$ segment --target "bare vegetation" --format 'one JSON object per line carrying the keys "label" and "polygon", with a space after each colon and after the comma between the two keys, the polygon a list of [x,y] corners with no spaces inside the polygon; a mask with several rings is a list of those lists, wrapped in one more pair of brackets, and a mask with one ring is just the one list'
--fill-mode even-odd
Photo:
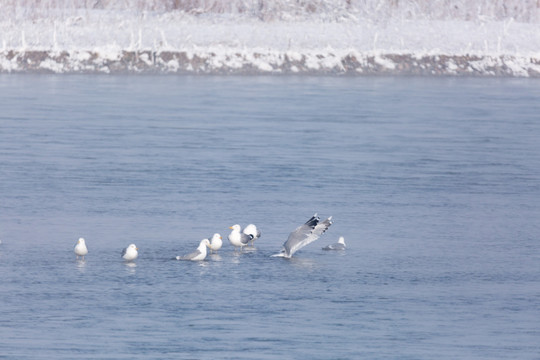
{"label": "bare vegetation", "polygon": [[170,12],[181,12],[198,16],[209,14],[240,14],[265,21],[286,20],[317,17],[338,21],[345,19],[370,19],[374,21],[391,18],[412,19],[449,20],[447,19],[472,21],[512,19],[516,21],[533,23],[540,22],[540,0],[310,0],[137,0],[2,0],[0,4],[0,20],[13,20],[43,18],[64,18],[70,16],[83,16],[93,10],[126,12],[136,15],[148,13],[164,14]]}

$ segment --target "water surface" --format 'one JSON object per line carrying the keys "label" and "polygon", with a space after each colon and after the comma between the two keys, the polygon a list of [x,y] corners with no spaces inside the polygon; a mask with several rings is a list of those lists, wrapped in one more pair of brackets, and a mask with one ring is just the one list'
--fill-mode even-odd
{"label": "water surface", "polygon": [[[435,359],[538,359],[540,332],[540,224],[540,85],[535,81],[514,79],[261,77],[60,76],[3,75],[0,86],[0,358],[11,359],[150,359],[239,359]],[[292,260],[271,258],[292,230],[317,212],[323,217],[334,215],[334,224],[321,239],[298,252]],[[238,255],[226,241],[229,225],[256,223],[263,233],[253,249]],[[178,262],[172,258],[189,252],[216,231],[224,235],[225,247],[202,263]],[[130,243],[136,243],[141,254],[134,264],[122,263],[119,252]],[[85,261],[76,261],[72,248],[80,236],[85,237],[90,251]],[[320,248],[335,241],[344,235],[349,248],[344,252],[325,252]]]}

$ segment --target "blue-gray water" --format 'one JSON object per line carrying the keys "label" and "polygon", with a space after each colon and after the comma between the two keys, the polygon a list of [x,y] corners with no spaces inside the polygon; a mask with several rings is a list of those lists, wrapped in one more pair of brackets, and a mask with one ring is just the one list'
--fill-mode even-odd
{"label": "blue-gray water", "polygon": [[[241,77],[5,76],[0,79],[0,359],[435,359],[540,359],[540,82],[520,79]],[[289,260],[272,257],[291,231],[315,213],[336,219],[329,231]],[[230,225],[256,223],[263,232],[254,249],[236,255],[226,240]],[[202,263],[180,262],[171,258],[193,251],[201,239],[220,231],[226,241],[222,250]],[[134,266],[121,262],[120,250],[133,241],[140,249]],[[82,235],[90,248],[85,262],[76,261],[73,246]],[[345,252],[325,252],[320,249],[343,235],[349,247]]]}

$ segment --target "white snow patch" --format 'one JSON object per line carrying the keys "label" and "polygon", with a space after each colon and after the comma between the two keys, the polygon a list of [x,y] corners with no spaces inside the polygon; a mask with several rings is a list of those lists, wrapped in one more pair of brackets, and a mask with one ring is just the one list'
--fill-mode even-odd
{"label": "white snow patch", "polygon": [[374,61],[381,66],[386,69],[393,70],[396,68],[396,64],[391,60],[386,58],[384,58],[378,55],[377,54],[374,58]]}
{"label": "white snow patch", "polygon": [[168,70],[171,71],[176,72],[180,69],[180,65],[178,61],[173,59],[169,61],[168,61],[166,65]]}
{"label": "white snow patch", "polygon": [[149,66],[153,65],[153,61],[150,57],[148,53],[143,53],[139,55],[139,59],[145,63],[145,64]]}
{"label": "white snow patch", "polygon": [[63,64],[57,62],[50,58],[43,61],[39,64],[39,68],[47,70],[50,70],[56,73],[60,73],[64,72],[64,68]]}
{"label": "white snow patch", "polygon": [[293,61],[301,61],[303,57],[303,55],[302,54],[298,52],[293,52],[289,51],[285,53],[289,59]]}
{"label": "white snow patch", "polygon": [[266,72],[270,72],[273,71],[273,67],[268,63],[264,61],[260,60],[254,63],[255,66],[259,69]]}
{"label": "white snow patch", "polygon": [[5,54],[0,53],[0,71],[10,72],[19,70],[19,66],[16,60],[16,58],[14,58],[10,60],[5,57]]}
{"label": "white snow patch", "polygon": [[70,59],[72,59],[72,61],[84,62],[89,60],[91,57],[91,53],[87,51],[81,50],[73,50],[69,52]]}
{"label": "white snow patch", "polygon": [[525,59],[515,59],[506,58],[503,60],[505,65],[511,70],[514,76],[524,77],[528,77],[530,75],[529,74],[527,70],[531,64]]}
{"label": "white snow patch", "polygon": [[315,54],[306,54],[305,63],[305,65],[308,69],[313,70],[319,70],[321,66],[320,67],[320,62],[318,56]]}
{"label": "white snow patch", "polygon": [[447,69],[452,72],[456,72],[458,68],[457,64],[455,63],[453,59],[450,59],[447,63]]}
{"label": "white snow patch", "polygon": [[343,66],[341,60],[341,58],[333,54],[326,54],[320,61],[322,67],[326,69],[330,70],[334,69],[343,70]]}

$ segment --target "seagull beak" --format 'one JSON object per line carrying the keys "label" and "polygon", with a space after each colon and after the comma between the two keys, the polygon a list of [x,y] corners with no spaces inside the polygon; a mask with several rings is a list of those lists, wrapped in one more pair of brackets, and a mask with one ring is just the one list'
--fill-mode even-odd
{"label": "seagull beak", "polygon": [[232,225],[231,227],[230,225],[229,229],[233,229]]}
{"label": "seagull beak", "polygon": [[222,239],[222,236],[218,237],[221,239]]}

